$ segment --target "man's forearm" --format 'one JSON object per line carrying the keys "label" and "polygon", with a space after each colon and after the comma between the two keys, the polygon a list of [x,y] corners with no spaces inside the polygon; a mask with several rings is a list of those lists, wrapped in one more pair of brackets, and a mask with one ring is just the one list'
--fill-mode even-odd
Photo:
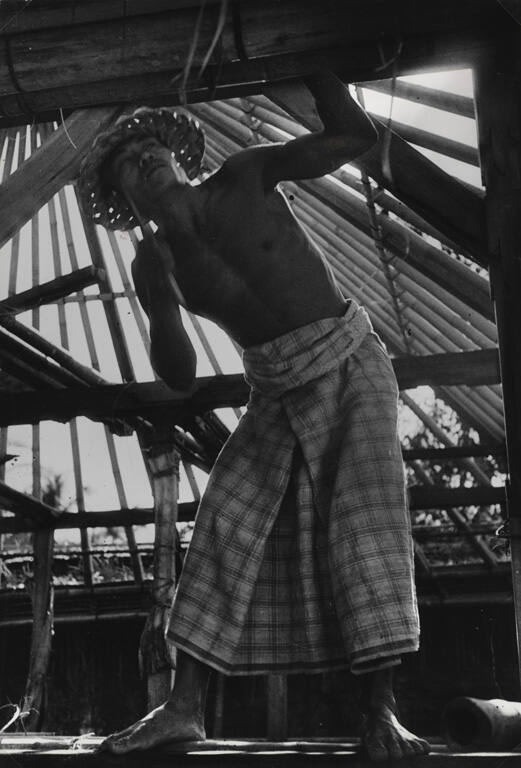
{"label": "man's forearm", "polygon": [[335,134],[348,132],[351,136],[372,144],[377,138],[377,132],[370,117],[351,96],[348,87],[330,71],[322,71],[304,78],[304,82],[314,97],[318,113],[323,123],[325,132]]}

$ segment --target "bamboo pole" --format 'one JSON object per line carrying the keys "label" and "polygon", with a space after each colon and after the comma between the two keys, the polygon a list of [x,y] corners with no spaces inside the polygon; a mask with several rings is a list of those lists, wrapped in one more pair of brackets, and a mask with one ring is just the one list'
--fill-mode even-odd
{"label": "bamboo pole", "polygon": [[[435,152],[444,156],[470,165],[474,167],[479,167],[479,161],[477,149],[473,146],[444,137],[392,119],[392,130],[402,138],[413,144]],[[372,118],[377,120],[377,116],[371,113]]]}
{"label": "bamboo pole", "polygon": [[[73,419],[69,424],[69,430],[71,441],[76,502],[79,512],[83,512],[85,508],[84,492],[80,452],[80,445],[77,421]],[[61,278],[62,274],[56,205],[55,199],[51,198],[48,203],[48,209],[51,239],[51,246],[54,268],[55,278]],[[82,551],[83,574],[86,587],[92,587],[93,583],[92,568],[92,561],[89,549],[89,538],[88,531],[80,531]],[[61,347],[68,352],[70,347],[67,323],[64,304],[59,304],[57,308],[60,336]],[[42,138],[48,140],[53,130],[42,126]]]}
{"label": "bamboo pole", "polygon": [[10,295],[7,299],[0,301],[0,310],[8,311],[17,314],[41,305],[55,302],[65,297],[68,293],[79,291],[83,288],[97,283],[99,278],[99,271],[93,267],[85,267],[62,277],[54,279],[43,284],[33,283],[35,287],[19,293]]}
{"label": "bamboo pole", "polygon": [[[302,221],[306,222],[312,231],[320,232],[326,240],[330,240],[332,245],[343,258],[346,270],[353,268],[353,258],[361,271],[361,277],[364,281],[371,281],[379,273],[374,271],[378,265],[368,246],[363,246],[361,237],[355,249],[351,249],[350,245],[353,241],[338,214],[327,210],[326,205],[311,195],[301,191],[299,197],[295,199],[293,206]],[[467,338],[480,349],[494,344],[495,339],[480,333],[472,325],[454,312],[430,292],[416,285],[414,281],[404,273],[404,263],[399,261],[400,283],[403,288],[402,296],[407,299],[407,306],[446,335],[447,339],[453,339],[459,349],[468,348]],[[443,318],[448,312],[448,319]],[[345,276],[350,277],[347,270]]]}
{"label": "bamboo pole", "polygon": [[34,574],[31,595],[33,614],[29,669],[22,705],[24,716],[21,726],[25,729],[35,732],[40,727],[44,713],[46,677],[51,650],[53,627],[53,609],[52,566],[54,537],[52,531],[45,531],[34,535],[33,541],[34,551]]}
{"label": "bamboo pole", "polygon": [[143,631],[140,643],[140,658],[142,671],[147,680],[148,708],[152,710],[167,699],[172,685],[172,671],[176,665],[175,649],[168,645],[165,638],[170,609],[174,594],[176,579],[176,560],[178,487],[179,481],[179,455],[167,433],[147,450],[146,455],[151,475],[154,500],[155,534],[154,553],[154,579],[152,589],[153,606]]}
{"label": "bamboo pole", "polygon": [[[35,531],[33,535],[33,551],[34,575],[32,600],[33,620],[31,631],[31,643],[28,674],[24,695],[22,708],[27,714],[19,725],[25,729],[36,731],[42,722],[42,711],[46,693],[45,686],[52,646],[54,615],[54,592],[52,578],[52,569],[54,542],[54,528]],[[41,471],[40,426],[32,424],[32,449],[33,453],[32,474],[32,496],[41,501]],[[31,252],[33,285],[39,282],[39,222],[37,213],[33,218],[31,230]],[[36,306],[32,313],[32,324],[38,330],[40,322],[40,311]],[[34,144],[34,131],[31,131],[31,144]]]}
{"label": "bamboo pole", "polygon": [[375,80],[357,84],[364,88],[386,94],[418,104],[472,119],[475,117],[473,99],[456,94],[398,80],[394,82],[390,80]]}

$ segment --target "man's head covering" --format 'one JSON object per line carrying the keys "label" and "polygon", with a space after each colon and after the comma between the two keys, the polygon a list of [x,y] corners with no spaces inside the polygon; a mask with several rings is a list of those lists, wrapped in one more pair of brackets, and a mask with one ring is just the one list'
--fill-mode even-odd
{"label": "man's head covering", "polygon": [[185,115],[162,108],[140,108],[130,115],[120,117],[113,126],[96,137],[91,148],[81,164],[78,180],[78,189],[85,209],[96,223],[112,230],[127,230],[139,225],[124,195],[111,188],[102,177],[103,165],[118,146],[131,139],[151,136],[170,149],[190,180],[194,179],[199,172],[204,152],[204,135],[198,123]]}

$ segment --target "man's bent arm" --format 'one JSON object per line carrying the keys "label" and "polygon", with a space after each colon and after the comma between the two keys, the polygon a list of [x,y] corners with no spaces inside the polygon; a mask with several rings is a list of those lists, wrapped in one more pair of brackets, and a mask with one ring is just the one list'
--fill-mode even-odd
{"label": "man's bent arm", "polygon": [[151,344],[150,359],[155,372],[174,390],[189,391],[195,382],[196,355],[182,322],[179,307],[168,284],[167,268],[153,251],[155,243],[144,241],[139,244],[136,257],[132,264],[132,274],[138,298],[149,319]]}
{"label": "man's bent arm", "polygon": [[285,180],[294,180],[319,177],[331,172],[362,154],[372,147],[377,139],[377,132],[369,116],[351,96],[348,89],[333,73],[325,71],[305,78],[304,82],[314,97],[318,113],[323,124],[323,130],[300,137],[284,144],[254,148],[247,150],[236,157],[243,156],[245,162],[260,162],[264,185],[267,190],[275,187],[278,182]]}

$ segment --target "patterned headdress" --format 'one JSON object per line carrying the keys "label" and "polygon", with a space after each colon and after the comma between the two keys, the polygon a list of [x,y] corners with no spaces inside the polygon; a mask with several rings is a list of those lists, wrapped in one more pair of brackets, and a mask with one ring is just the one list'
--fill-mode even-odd
{"label": "patterned headdress", "polygon": [[140,108],[130,115],[120,117],[113,126],[96,137],[91,148],[81,164],[77,185],[85,209],[95,222],[111,230],[126,230],[134,228],[138,223],[131,208],[123,195],[109,186],[102,177],[103,165],[118,146],[134,138],[152,136],[171,150],[190,180],[196,177],[200,169],[204,152],[204,135],[198,123],[184,114],[162,108]]}

